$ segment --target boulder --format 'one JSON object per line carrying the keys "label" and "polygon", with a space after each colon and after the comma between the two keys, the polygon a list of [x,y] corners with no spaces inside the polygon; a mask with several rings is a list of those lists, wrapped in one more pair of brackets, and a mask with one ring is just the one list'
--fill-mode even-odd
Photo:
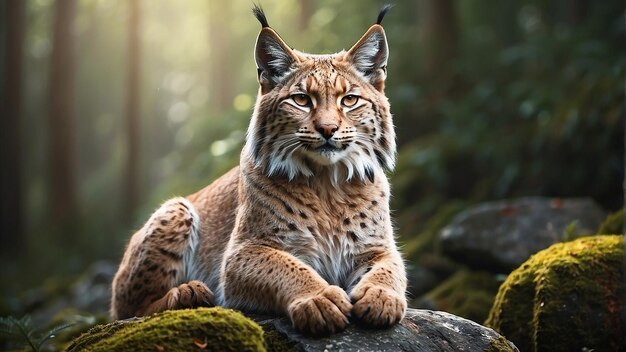
{"label": "boulder", "polygon": [[624,235],[597,235],[554,245],[534,255],[520,267],[511,273],[501,286],[487,320],[485,324],[495,329],[512,341],[523,351],[626,351],[626,286],[624,272]]}
{"label": "boulder", "polygon": [[132,351],[136,350],[181,351],[341,351],[519,351],[515,346],[493,330],[468,320],[443,312],[409,309],[405,319],[399,324],[387,329],[373,329],[352,323],[344,332],[324,337],[310,337],[294,331],[289,320],[285,317],[252,316],[256,323],[238,312],[221,308],[199,308],[191,310],[168,311],[144,318],[116,322],[97,326],[74,341],[67,351]]}
{"label": "boulder", "polygon": [[533,254],[554,243],[594,233],[607,214],[590,199],[521,198],[480,204],[461,213],[454,218],[451,224],[444,228],[440,234],[441,249],[443,253],[456,261],[475,268],[507,273],[520,265]]}
{"label": "boulder", "polygon": [[200,308],[191,310],[166,311],[149,317],[132,319],[96,326],[73,341],[71,345],[67,348],[67,352],[88,351],[94,352],[103,351],[165,351],[169,352],[178,351],[231,351],[236,352],[265,350],[262,329],[254,322],[236,311],[220,308]]}

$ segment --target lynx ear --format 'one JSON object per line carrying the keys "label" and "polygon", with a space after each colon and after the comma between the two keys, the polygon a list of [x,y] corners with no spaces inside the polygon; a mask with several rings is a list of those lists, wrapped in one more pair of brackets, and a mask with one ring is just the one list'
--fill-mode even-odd
{"label": "lynx ear", "polygon": [[289,71],[293,63],[298,61],[294,53],[285,43],[280,37],[269,25],[263,10],[259,5],[255,5],[252,10],[254,15],[260,23],[262,28],[257,38],[255,50],[255,60],[257,67],[258,80],[262,88],[262,92],[265,93],[274,88]]}
{"label": "lynx ear", "polygon": [[287,46],[277,33],[267,26],[261,30],[257,39],[255,53],[255,57],[258,73],[259,82],[263,88],[269,88],[270,90],[275,87],[290,70],[291,66],[297,60],[291,49]]}
{"label": "lynx ear", "polygon": [[377,89],[382,91],[384,87],[384,81],[386,77],[386,69],[389,49],[388,48],[386,36],[383,27],[378,24],[374,24],[368,30],[354,46],[347,52],[347,57],[353,64],[358,71]]}

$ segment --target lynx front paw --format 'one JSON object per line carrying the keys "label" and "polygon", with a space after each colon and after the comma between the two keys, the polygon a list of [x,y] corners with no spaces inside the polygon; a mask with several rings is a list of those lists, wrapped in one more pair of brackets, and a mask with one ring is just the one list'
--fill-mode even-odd
{"label": "lynx front paw", "polygon": [[171,289],[166,295],[166,309],[174,309],[193,308],[201,306],[215,306],[215,300],[213,292],[201,281],[194,280],[187,283],[182,284],[177,287]]}
{"label": "lynx front paw", "polygon": [[352,311],[355,316],[370,325],[377,326],[390,326],[400,321],[404,316],[407,305],[406,298],[402,295],[395,292],[387,288],[371,284],[366,284],[356,288],[351,294],[352,300],[354,304]]}
{"label": "lynx front paw", "polygon": [[352,309],[352,305],[348,296],[344,290],[337,286],[328,286],[321,292],[316,295],[296,300],[289,305],[288,312],[294,326],[297,330],[310,333],[316,335],[339,332],[345,329],[348,324],[348,317]]}

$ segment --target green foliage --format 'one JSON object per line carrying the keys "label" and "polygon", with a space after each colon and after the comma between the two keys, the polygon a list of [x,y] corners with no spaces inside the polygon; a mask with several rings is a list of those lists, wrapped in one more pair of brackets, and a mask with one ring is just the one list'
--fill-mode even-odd
{"label": "green foliage", "polygon": [[54,337],[60,332],[74,325],[73,323],[67,323],[56,326],[44,333],[38,333],[36,327],[33,326],[30,317],[26,316],[19,319],[10,316],[8,317],[0,317],[0,334],[9,340],[28,347],[35,352],[41,351],[44,344]]}
{"label": "green foliage", "polygon": [[485,320],[493,303],[495,295],[498,291],[499,283],[496,279],[495,275],[487,272],[474,272],[466,270],[459,270],[457,273],[440,284],[434,289],[426,294],[425,298],[434,302],[438,310],[441,310],[481,323]]}
{"label": "green foliage", "polygon": [[[461,52],[446,69],[446,76],[429,77],[424,73],[418,88],[413,77],[391,86],[392,104],[399,128],[401,145],[398,167],[393,179],[396,190],[395,209],[404,209],[416,203],[421,204],[426,220],[450,199],[462,199],[474,202],[526,195],[561,196],[591,196],[609,209],[621,206],[621,181],[623,177],[623,115],[624,75],[623,54],[619,43],[623,42],[624,30],[620,22],[622,6],[618,1],[590,3],[586,20],[575,25],[563,21],[553,14],[552,2],[508,3],[497,6],[498,14],[492,17],[482,5],[462,3],[461,8]],[[601,17],[605,23],[601,27],[597,19]]]}

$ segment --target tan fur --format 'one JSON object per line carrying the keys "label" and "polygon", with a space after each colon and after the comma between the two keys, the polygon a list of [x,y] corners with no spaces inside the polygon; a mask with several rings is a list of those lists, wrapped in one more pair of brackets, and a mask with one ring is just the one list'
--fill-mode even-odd
{"label": "tan fur", "polygon": [[[388,102],[383,92],[385,67],[380,59],[374,73],[355,70],[358,57],[373,41],[385,37],[381,26],[375,25],[350,51],[326,56],[310,55],[280,47],[291,66],[283,76],[269,77],[272,72],[260,56],[260,92],[239,167],[235,168],[202,190],[185,198],[175,198],[164,203],[131,239],[113,283],[112,315],[118,319],[166,310],[217,304],[249,311],[287,314],[297,329],[315,334],[340,331],[346,327],[351,316],[374,326],[391,325],[401,320],[406,309],[406,282],[404,265],[394,241],[389,208],[390,189],[384,170],[392,168],[395,154],[395,139]],[[284,45],[279,37],[268,26],[260,33],[257,51],[269,39],[271,45]],[[294,103],[293,92],[302,92],[311,97],[312,105],[307,109]],[[352,109],[342,105],[342,96],[358,93],[360,106]],[[325,153],[320,146],[327,140],[320,135],[329,125],[334,133],[327,141],[336,147]]]}

